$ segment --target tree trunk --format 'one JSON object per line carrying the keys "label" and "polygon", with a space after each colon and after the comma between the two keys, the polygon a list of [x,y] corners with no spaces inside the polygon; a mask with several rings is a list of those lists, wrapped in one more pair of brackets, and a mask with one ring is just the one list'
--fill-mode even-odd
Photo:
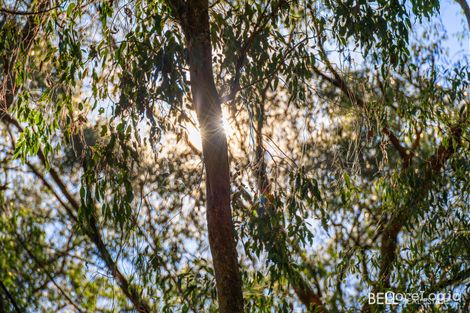
{"label": "tree trunk", "polygon": [[222,116],[220,99],[215,86],[212,65],[212,52],[209,23],[208,0],[189,1],[180,16],[188,47],[192,98],[199,122],[202,140],[204,162],[206,173],[207,218],[210,247],[214,266],[219,307],[221,313],[243,312],[243,301],[241,277],[238,266],[235,236],[230,204],[230,178],[226,136],[222,126]]}

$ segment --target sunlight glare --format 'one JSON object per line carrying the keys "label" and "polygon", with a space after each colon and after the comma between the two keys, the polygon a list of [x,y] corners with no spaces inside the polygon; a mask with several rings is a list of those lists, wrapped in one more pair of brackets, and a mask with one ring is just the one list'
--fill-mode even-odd
{"label": "sunlight glare", "polygon": [[[188,122],[185,127],[186,127],[187,136],[190,144],[198,150],[202,152],[202,141],[200,135],[199,128]],[[226,117],[230,114],[223,109],[222,116],[222,127],[225,133],[228,141],[234,132],[234,128],[231,121]],[[196,115],[193,111],[191,114],[191,118],[193,121],[197,121]]]}

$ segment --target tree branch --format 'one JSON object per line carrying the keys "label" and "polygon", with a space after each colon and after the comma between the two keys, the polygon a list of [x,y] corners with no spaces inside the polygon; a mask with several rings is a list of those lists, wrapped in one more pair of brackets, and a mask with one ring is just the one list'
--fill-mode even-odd
{"label": "tree branch", "polygon": [[[265,157],[264,158],[265,149],[263,145],[263,130],[265,118],[265,103],[267,95],[267,91],[270,85],[268,82],[261,93],[261,99],[256,118],[257,123],[255,137],[256,148],[255,157],[255,164],[254,168],[259,196],[259,198],[267,202],[272,191],[271,185],[267,173]],[[290,268],[288,275],[288,280],[291,284],[298,298],[306,307],[309,311],[321,313],[326,311],[320,295],[314,291],[311,285],[304,275],[303,275],[294,268]],[[280,225],[278,231],[286,234],[287,239],[287,231],[282,227]],[[294,250],[301,251],[300,247],[297,245]]]}
{"label": "tree branch", "polygon": [[[406,221],[411,217],[413,210],[408,209],[401,209],[394,215],[383,229],[382,234],[382,240],[380,253],[381,257],[379,276],[379,283],[377,283],[375,288],[381,287],[388,288],[390,283],[390,277],[392,269],[392,265],[396,258],[397,238]],[[330,83],[339,88],[350,100],[354,104],[361,108],[365,108],[365,104],[364,100],[350,89],[345,81],[332,65],[327,56],[320,37],[320,30],[314,19],[314,24],[318,38],[318,44],[320,51],[320,55],[327,68],[332,73],[333,78],[323,73],[318,68],[313,67],[314,72]],[[417,201],[423,198],[425,194],[431,186],[432,176],[440,171],[447,161],[456,150],[452,143],[445,147],[442,143],[438,148],[433,156],[425,162],[427,167],[422,178],[427,183],[420,186],[419,196],[413,198]],[[386,123],[382,129],[383,133],[388,136],[390,141],[399,154],[403,161],[402,168],[404,171],[410,166],[413,153],[409,153],[407,149],[403,147],[398,139],[390,130]],[[460,145],[465,119],[463,116],[458,124],[452,127],[449,142],[455,141]],[[421,130],[420,130],[413,145],[413,150],[418,147]],[[365,311],[369,311],[371,306],[366,306]]]}
{"label": "tree branch", "polygon": [[[125,277],[120,271],[115,261],[113,260],[102,239],[95,216],[90,216],[88,228],[85,232],[92,241],[98,250],[100,256],[104,261],[108,269],[111,271],[112,275],[117,281],[122,291],[133,304],[135,308],[138,312],[146,313],[153,312],[146,300],[142,298],[135,287],[129,283]],[[4,78],[0,102],[0,118],[4,123],[14,125],[21,133],[23,130],[21,126],[8,112],[13,103],[14,97],[17,91],[15,86],[16,76],[13,65],[16,63],[19,52],[13,54],[12,58],[5,64],[3,76]],[[21,41],[25,52],[29,50],[39,30],[40,25],[35,16],[30,16],[21,33],[22,35]],[[78,213],[80,205],[70,193],[57,172],[52,168],[49,172],[53,180],[67,200],[72,208]],[[77,219],[65,203],[59,199],[58,195],[55,194],[56,197],[70,215],[73,220],[77,223]],[[45,156],[41,149],[38,150],[38,156],[42,164],[46,167],[47,161]],[[41,175],[34,167],[29,166],[33,173],[44,182],[47,181],[40,178],[44,175]],[[47,1],[42,1],[39,5],[39,10],[44,10]],[[47,182],[45,185],[53,189]]]}
{"label": "tree branch", "polygon": [[447,287],[453,285],[457,284],[469,279],[470,277],[470,268],[468,268],[462,271],[461,271],[451,278],[443,279],[438,282],[433,286],[432,286],[424,293],[427,295],[434,293]]}
{"label": "tree branch", "polygon": [[[379,278],[375,288],[377,291],[379,287],[385,288],[389,288],[390,284],[390,278],[394,263],[396,259],[397,251],[397,241],[398,235],[407,222],[412,216],[416,212],[409,207],[405,208],[399,208],[397,213],[392,217],[383,230],[382,237],[382,241],[380,253],[381,256]],[[447,161],[456,151],[461,144],[461,139],[464,127],[465,119],[463,116],[459,123],[451,128],[451,133],[448,139],[449,145],[441,144],[436,151],[433,156],[428,159],[425,163],[425,169],[421,179],[424,183],[418,186],[417,194],[413,194],[412,203],[419,203],[426,195],[429,191],[432,185],[433,176],[441,171]],[[456,142],[456,147],[451,143]]]}
{"label": "tree branch", "polygon": [[50,183],[48,182],[44,176],[34,165],[29,162],[26,162],[26,164],[30,169],[36,177],[40,179],[46,188],[50,190],[50,191],[65,210],[66,212],[72,220],[76,223],[78,223],[78,219],[77,218],[74,214],[72,210],[62,199],[57,193]]}
{"label": "tree branch", "polygon": [[455,0],[461,7],[465,15],[469,30],[470,32],[470,7],[466,0]]}
{"label": "tree branch", "polygon": [[[320,56],[327,68],[332,74],[333,78],[323,73],[316,66],[311,66],[314,72],[341,90],[352,103],[363,109],[367,108],[365,102],[361,96],[351,90],[346,82],[334,67],[328,57],[324,48],[319,27],[314,16],[313,18],[313,22],[317,37],[317,41],[320,52]],[[403,161],[404,167],[408,167],[411,161],[410,155],[405,148],[401,145],[400,141],[389,128],[386,122],[381,131],[388,137],[393,146],[398,152]]]}
{"label": "tree branch", "polygon": [[[88,222],[90,222],[89,229],[85,232],[92,241],[98,250],[99,254],[114,277],[117,281],[122,291],[133,304],[137,311],[147,313],[152,311],[146,300],[142,298],[135,287],[131,285],[120,271],[116,263],[112,258],[101,237],[96,219],[93,215]],[[4,67],[2,90],[0,101],[0,118],[4,123],[14,125],[21,133],[23,130],[21,126],[8,112],[13,102],[17,89],[15,85],[16,77],[13,66],[17,60],[19,51],[7,61]],[[29,50],[38,32],[40,27],[35,16],[30,16],[21,33],[21,41],[25,52]],[[49,172],[53,180],[68,201],[70,205],[77,213],[81,206],[70,193],[62,180],[56,170],[52,168]],[[47,163],[46,157],[40,148],[37,154],[44,167]],[[75,222],[77,221],[75,215],[69,210],[67,210],[68,206],[63,202],[59,200]],[[45,7],[46,1],[39,3],[39,10]],[[29,166],[34,174],[41,174],[34,168]]]}
{"label": "tree branch", "polygon": [[2,289],[12,305],[17,313],[22,313],[22,311],[12,295],[2,281],[0,279],[0,285],[1,289]]}
{"label": "tree branch", "polygon": [[17,15],[22,16],[37,15],[44,14],[54,10],[58,8],[60,8],[61,5],[56,5],[56,6],[49,8],[45,9],[41,9],[37,11],[23,11],[13,10],[6,8],[0,8],[0,12],[11,15]]}
{"label": "tree branch", "polygon": [[[16,93],[16,73],[14,72],[15,64],[17,63],[20,51],[22,48],[26,59],[29,51],[36,36],[39,31],[41,24],[40,25],[41,20],[37,20],[36,16],[32,15],[28,19],[20,33],[20,38],[18,38],[19,44],[17,51],[11,51],[10,58],[4,60],[3,69],[3,81],[0,87],[0,115],[6,114],[13,103],[14,97]],[[44,10],[47,4],[47,0],[39,1],[38,10]]]}
{"label": "tree branch", "polygon": [[27,253],[31,258],[40,268],[48,277],[53,284],[70,304],[80,313],[84,312],[67,294],[56,282],[54,278],[50,272],[44,269],[44,263],[39,260],[30,250],[22,239],[20,235],[16,232],[17,239],[18,241]]}
{"label": "tree branch", "polygon": [[235,64],[235,75],[230,87],[229,94],[222,97],[222,103],[230,100],[234,99],[236,95],[240,89],[240,85],[241,71],[246,61],[247,55],[254,41],[259,34],[266,26],[271,19],[274,18],[279,11],[278,8],[286,2],[284,1],[279,1],[276,6],[277,7],[272,8],[271,12],[268,16],[267,10],[272,0],[269,0],[254,27],[253,32],[249,36],[241,47],[239,55]]}

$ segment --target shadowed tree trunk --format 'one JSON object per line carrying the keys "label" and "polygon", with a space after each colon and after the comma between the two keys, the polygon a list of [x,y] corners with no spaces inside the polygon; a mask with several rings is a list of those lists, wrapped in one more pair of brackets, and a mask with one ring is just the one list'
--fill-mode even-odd
{"label": "shadowed tree trunk", "polygon": [[243,299],[241,278],[238,265],[235,236],[230,203],[230,182],[227,141],[222,125],[222,119],[221,102],[215,86],[212,65],[212,49],[210,39],[210,32],[207,0],[196,0],[194,1],[169,1],[170,5],[176,14],[185,34],[189,56],[189,60],[192,100],[197,114],[202,138],[203,154],[206,176],[207,217],[209,240],[216,280],[216,286],[220,312],[225,313],[243,312]]}

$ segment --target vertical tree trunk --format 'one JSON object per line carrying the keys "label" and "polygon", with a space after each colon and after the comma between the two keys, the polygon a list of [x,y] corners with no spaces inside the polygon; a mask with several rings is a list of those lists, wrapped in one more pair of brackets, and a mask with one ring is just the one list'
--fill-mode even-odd
{"label": "vertical tree trunk", "polygon": [[179,10],[180,18],[188,44],[191,87],[193,104],[197,114],[201,132],[206,178],[207,216],[209,239],[215,273],[219,307],[221,313],[243,312],[243,301],[241,277],[238,266],[235,237],[230,204],[230,178],[226,136],[222,126],[222,116],[220,99],[215,86],[212,67],[212,53],[207,0],[196,0],[186,2],[186,7]]}

